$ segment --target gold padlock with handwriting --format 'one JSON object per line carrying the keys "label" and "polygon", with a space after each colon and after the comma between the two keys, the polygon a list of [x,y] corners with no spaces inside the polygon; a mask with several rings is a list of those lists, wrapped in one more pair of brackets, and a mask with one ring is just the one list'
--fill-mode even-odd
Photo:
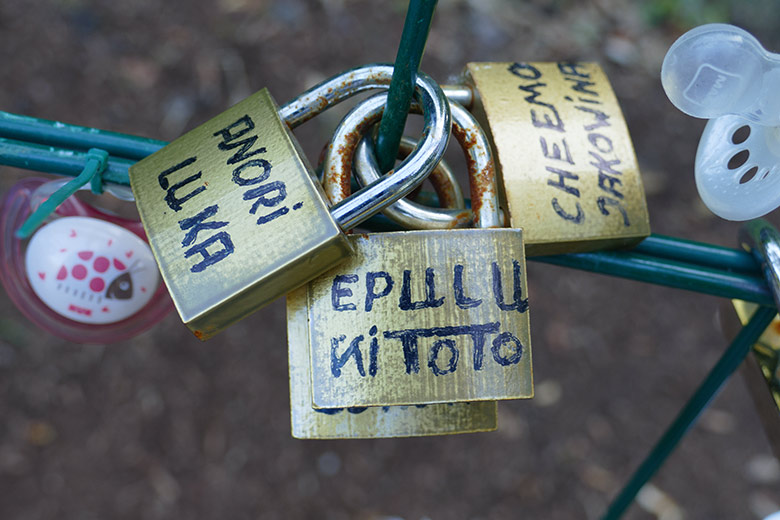
{"label": "gold padlock with handwriting", "polygon": [[336,439],[379,438],[421,436],[492,431],[497,428],[497,405],[495,401],[468,403],[437,404],[417,406],[351,407],[328,409],[316,409],[312,407],[312,386],[309,353],[309,316],[307,312],[307,288],[300,288],[287,295],[291,424],[293,437],[300,439]]}
{"label": "gold padlock with handwriting", "polygon": [[345,235],[330,215],[310,168],[286,126],[279,117],[276,105],[265,88],[174,141],[161,150],[130,168],[130,180],[140,215],[163,277],[183,322],[201,339],[205,339],[320,272],[328,269],[350,254],[351,250]]}
{"label": "gold padlock with handwriting", "polygon": [[[300,439],[377,438],[435,435],[483,432],[495,430],[497,426],[497,405],[495,401],[488,401],[407,406],[347,407],[313,409],[309,334],[310,326],[307,288],[305,287],[287,294],[290,395],[292,436]],[[443,207],[453,209],[457,213],[465,211],[461,193],[452,174],[442,160],[431,176]],[[335,203],[343,196],[335,182],[327,182],[328,193]],[[327,165],[325,178],[331,179],[345,177],[342,172],[332,172]],[[341,161],[336,164],[337,168],[349,168]],[[407,155],[413,144],[409,143]]]}
{"label": "gold padlock with handwriting", "polygon": [[468,63],[464,72],[464,83],[472,88],[472,109],[491,138],[511,225],[525,228],[526,254],[533,255],[577,252],[632,245],[650,234],[649,221],[643,185],[629,133],[617,100],[606,76],[597,63]]}
{"label": "gold padlock with handwriting", "polygon": [[411,156],[408,164],[402,164],[393,176],[387,176],[329,211],[320,187],[289,128],[347,96],[391,81],[392,67],[377,65],[350,70],[311,89],[286,106],[287,122],[281,119],[276,104],[264,88],[130,168],[130,181],[149,241],[163,277],[182,320],[201,340],[207,338],[342,261],[352,251],[341,228],[358,223],[419,185],[442,156],[450,129],[447,101],[434,81],[422,73],[417,77],[416,92],[427,112],[422,144]]}
{"label": "gold padlock with handwriting", "polygon": [[351,236],[355,253],[349,260],[306,285],[312,372],[312,398],[315,408],[424,404],[526,398],[533,396],[528,306],[522,231],[514,229],[468,229],[460,230],[394,232]]}
{"label": "gold padlock with handwriting", "polygon": [[[471,177],[472,214],[478,229],[394,232],[350,236],[356,254],[344,263],[306,285],[306,298],[311,359],[313,407],[326,409],[356,406],[414,405],[533,397],[533,392],[523,233],[521,229],[501,229],[494,170],[487,139],[474,139],[482,132],[474,119],[467,112],[468,123],[459,120],[453,109],[453,134],[472,148],[480,147],[467,155]],[[379,112],[368,107],[379,106],[370,99],[347,115],[335,133],[324,164],[325,192],[336,202],[345,183],[342,157],[351,155],[354,139],[350,139],[354,118],[370,120]],[[332,158],[336,149],[340,160]]]}

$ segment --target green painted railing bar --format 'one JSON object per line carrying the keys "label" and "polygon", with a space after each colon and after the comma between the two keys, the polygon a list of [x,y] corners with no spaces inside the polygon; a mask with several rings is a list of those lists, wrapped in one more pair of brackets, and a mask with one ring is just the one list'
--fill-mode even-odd
{"label": "green painted railing bar", "polygon": [[[700,243],[653,235],[632,251],[605,252],[532,258],[539,261],[637,280],[731,298],[738,298],[766,305],[771,305],[771,297],[763,280],[758,277],[726,272],[733,269],[744,273],[758,272],[756,263],[748,253]],[[64,175],[75,176],[82,171],[86,162],[86,153],[0,138],[0,164]],[[103,178],[104,182],[129,185],[128,169],[135,161],[124,158],[110,157]],[[367,228],[376,225],[377,230],[399,229],[388,221],[380,217],[368,222]],[[135,142],[133,137],[115,133],[111,135],[127,143]],[[701,261],[708,269],[696,266]],[[648,254],[637,254],[641,250]],[[669,260],[673,257],[682,261]]]}
{"label": "green painted railing bar", "polygon": [[739,366],[750,351],[752,346],[771,322],[777,311],[774,307],[760,307],[747,325],[743,328],[665,433],[633,475],[627,484],[615,499],[603,517],[603,520],[618,520],[631,504],[639,491],[654,475],[674,449],[685,434],[694,423],[701,412],[718,392],[724,383]]}
{"label": "green painted railing bar", "polygon": [[417,75],[430,28],[437,0],[410,0],[395,62],[392,80],[389,88],[386,108],[381,119],[375,148],[378,164],[382,172],[387,172],[394,166],[414,90]]}
{"label": "green painted railing bar", "polygon": [[728,298],[736,298],[774,307],[774,301],[763,277],[739,274],[683,262],[657,258],[628,251],[611,251],[609,252],[585,253],[528,258],[540,262],[579,269],[671,287],[693,291]]}
{"label": "green painted railing bar", "polygon": [[[0,138],[0,164],[43,172],[69,176],[78,176],[83,170],[87,162],[88,157],[86,152],[75,151],[37,144],[15,141],[8,139]],[[109,157],[107,166],[102,175],[103,182],[125,185],[129,185],[128,170],[135,161],[121,158]]]}
{"label": "green painted railing bar", "polygon": [[631,250],[635,252],[652,256],[693,263],[704,266],[747,273],[760,273],[760,267],[751,254],[742,250],[733,249],[656,234],[649,237]]}
{"label": "green painted railing bar", "polygon": [[[717,270],[713,268],[734,269],[743,272],[758,272],[757,264],[749,254],[736,250],[682,240],[679,250],[675,246],[677,239],[652,235],[632,251],[601,252],[531,258],[538,261],[612,275],[662,285],[696,291],[723,297],[743,299],[765,305],[772,305],[772,300],[764,281],[759,277]],[[0,138],[0,164],[64,175],[75,176],[82,172],[87,160],[85,153]],[[110,156],[103,178],[104,182],[128,185],[127,171],[134,161]],[[379,230],[399,229],[382,216],[369,221],[367,227]],[[691,263],[669,260],[668,257],[691,261]],[[705,267],[695,265],[697,261],[705,261]],[[722,264],[717,264],[712,258],[718,258]],[[636,251],[643,251],[649,254],[640,254]]]}
{"label": "green painted railing bar", "polygon": [[[140,160],[168,143],[162,141],[114,132],[34,118],[0,111],[0,136],[11,140],[0,139],[0,164],[64,175],[75,176],[81,172],[83,163],[78,152],[65,149],[57,153],[49,153],[49,146],[63,148],[81,149],[98,148],[104,149],[110,153],[106,182],[128,185],[127,168],[136,160]],[[727,270],[749,273],[758,272],[758,266],[750,254],[742,251],[660,235],[652,235],[632,250],[638,253]],[[384,220],[382,230],[393,230],[400,229]],[[121,158],[133,159],[127,162]],[[24,144],[16,141],[29,141]]]}
{"label": "green painted railing bar", "polygon": [[107,151],[111,155],[139,160],[155,152],[167,144],[161,141],[102,130],[24,116],[0,111],[0,137],[58,147],[81,149],[85,151],[91,148],[99,148]]}

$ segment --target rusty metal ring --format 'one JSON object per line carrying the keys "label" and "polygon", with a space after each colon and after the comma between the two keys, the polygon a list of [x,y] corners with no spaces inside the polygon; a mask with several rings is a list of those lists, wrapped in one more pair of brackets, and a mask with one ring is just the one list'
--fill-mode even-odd
{"label": "rusty metal ring", "polygon": [[[444,208],[464,210],[466,206],[461,187],[453,171],[443,158],[427,178],[430,182],[439,200],[440,207]],[[407,136],[402,136],[397,157],[398,160],[403,160],[410,155],[418,142]],[[318,171],[322,173],[324,158],[330,143],[329,141],[323,148],[319,156],[318,167]],[[422,188],[422,184],[409,194],[409,198],[413,199],[418,191]],[[334,203],[343,199],[339,198]]]}
{"label": "rusty metal ring", "polygon": [[[360,137],[369,127],[362,116],[364,109],[373,112],[383,110],[387,96],[386,92],[371,97],[360,103],[347,114],[339,125],[341,141],[332,141],[326,152],[324,160],[324,185],[332,178],[345,177],[348,182],[335,184],[340,196],[335,197],[329,194],[331,201],[340,200],[331,209],[331,215],[341,228],[347,230],[409,193],[427,177],[441,159],[449,139],[451,124],[449,104],[440,87],[428,76],[420,71],[416,79],[415,101],[423,107],[425,122],[419,146],[401,164],[393,175],[385,175],[371,183],[352,196],[345,198],[349,191],[349,178],[351,174],[351,152]],[[344,154],[340,150],[350,148],[348,159],[343,161]],[[389,78],[393,68],[380,67]]]}
{"label": "rusty metal ring", "polygon": [[[437,229],[462,228],[469,226],[473,218],[472,210],[465,208],[465,204],[460,208],[454,209],[442,203],[442,208],[431,208],[406,199],[401,199],[386,208],[381,212],[387,217],[406,229],[424,229],[428,230]],[[379,174],[379,170],[369,136],[365,136],[358,143],[352,158],[352,169],[359,176],[359,180],[364,182],[368,175]],[[361,174],[367,176],[361,179]]]}
{"label": "rusty metal ring", "polygon": [[[431,184],[438,198],[441,208],[460,209],[465,209],[466,206],[462,190],[453,171],[443,158],[436,166],[427,179]],[[418,142],[408,136],[403,136],[401,140],[397,159],[402,160],[412,153]],[[414,192],[409,195],[413,198]]]}
{"label": "rusty metal ring", "polygon": [[[463,148],[469,172],[474,227],[500,227],[503,221],[501,212],[498,207],[497,183],[491,150],[486,136],[473,116],[459,104],[450,101],[450,107],[453,121],[452,132]],[[420,229],[435,229],[465,227],[472,218],[462,212],[457,212],[415,205],[407,201],[400,201],[385,209],[385,215],[404,227]],[[354,158],[354,168],[360,181],[364,183],[371,183],[380,175],[369,143],[365,137],[356,146]],[[366,119],[379,118],[376,114],[365,112]],[[339,128],[332,142],[339,140]],[[345,149],[342,154],[349,154],[349,149]]]}

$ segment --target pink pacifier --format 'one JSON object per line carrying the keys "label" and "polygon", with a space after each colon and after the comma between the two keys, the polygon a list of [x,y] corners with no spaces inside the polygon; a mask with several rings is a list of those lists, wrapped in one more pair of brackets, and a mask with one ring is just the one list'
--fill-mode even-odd
{"label": "pink pacifier", "polygon": [[663,62],[661,74],[663,87],[670,100],[678,109],[691,116],[710,119],[700,140],[695,163],[695,176],[697,188],[703,201],[713,213],[727,220],[747,220],[759,217],[780,206],[780,55],[767,52],[754,37],[742,29],[727,24],[710,24],[695,28],[681,36],[670,48]]}
{"label": "pink pacifier", "polygon": [[[109,343],[132,337],[154,325],[172,309],[172,303],[160,278],[155,260],[149,247],[141,223],[104,212],[70,196],[49,216],[46,223],[36,230],[28,241],[18,237],[17,233],[40,203],[64,182],[28,177],[13,186],[0,201],[0,279],[9,296],[23,314],[35,324],[64,339],[82,343]],[[129,191],[123,198],[132,197]]]}

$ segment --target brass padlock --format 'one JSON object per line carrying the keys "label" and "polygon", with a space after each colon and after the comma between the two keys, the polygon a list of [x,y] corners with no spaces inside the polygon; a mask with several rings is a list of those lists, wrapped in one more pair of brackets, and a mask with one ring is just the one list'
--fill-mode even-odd
{"label": "brass padlock", "polygon": [[[306,299],[308,290],[304,287],[287,294],[291,425],[293,437],[300,439],[335,439],[380,438],[436,435],[493,431],[497,426],[497,405],[495,401],[409,406],[355,407],[331,409],[313,409],[311,398],[311,374],[309,352],[309,325]],[[443,160],[429,176],[444,207],[464,207],[461,191],[454,177]],[[401,143],[403,156],[408,155],[413,147],[405,137]]]}
{"label": "brass padlock", "polygon": [[292,436],[299,439],[377,438],[423,436],[494,431],[497,427],[497,403],[492,401],[414,406],[355,407],[331,409],[313,409],[311,399],[311,376],[309,358],[308,318],[306,301],[307,291],[305,286],[287,294],[291,417]]}
{"label": "brass padlock", "polygon": [[[780,458],[780,317],[776,316],[752,348],[752,353],[741,366],[745,381],[776,457]],[[726,301],[720,307],[720,317],[724,333],[731,341],[737,335],[742,326],[746,325],[759,305],[739,300]]]}
{"label": "brass padlock", "polygon": [[578,252],[631,245],[650,235],[649,220],[643,185],[629,133],[617,100],[603,71],[597,63],[561,62],[557,63],[468,63],[464,72],[465,87],[445,87],[445,92],[471,109],[486,129],[492,142],[503,190],[502,198],[508,210],[511,226],[524,226],[527,255]]}
{"label": "brass padlock", "polygon": [[317,182],[289,129],[357,91],[390,83],[392,66],[378,65],[354,69],[316,86],[280,110],[265,89],[244,100],[130,168],[130,180],[140,214],[161,273],[183,322],[201,339],[205,339],[344,260],[351,250],[342,229],[350,228],[413,189],[431,171],[443,154],[449,134],[449,107],[440,89],[429,76],[418,74],[416,95],[425,108],[426,122],[420,146],[395,172],[329,210]]}
{"label": "brass padlock", "polygon": [[[413,231],[350,236],[356,252],[349,260],[306,285],[309,340],[311,345],[312,399],[314,408],[329,408],[462,402],[532,397],[533,392],[524,248],[521,229],[465,229],[440,231]],[[347,183],[336,175],[345,157],[351,157],[353,127],[364,128],[375,120],[384,102],[384,94],[367,99],[346,116],[333,137],[331,151],[325,158],[325,192],[337,198],[344,195],[339,189]],[[494,173],[489,148],[476,155],[485,158],[471,178],[481,196],[473,201],[474,214],[479,216],[479,225],[484,228],[500,225]],[[463,135],[460,122],[454,122],[456,136]]]}

